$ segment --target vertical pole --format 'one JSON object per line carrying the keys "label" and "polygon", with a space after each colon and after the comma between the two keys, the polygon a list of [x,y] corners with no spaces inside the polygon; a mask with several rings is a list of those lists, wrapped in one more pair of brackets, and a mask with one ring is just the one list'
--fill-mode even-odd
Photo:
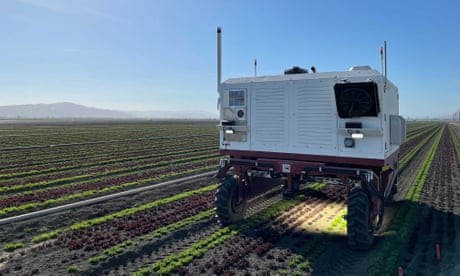
{"label": "vertical pole", "polygon": [[387,78],[387,54],[386,39],[384,42],[384,60],[385,78]]}
{"label": "vertical pole", "polygon": [[384,92],[386,92],[387,82],[387,54],[386,39],[384,42]]}
{"label": "vertical pole", "polygon": [[257,75],[257,59],[254,59],[254,77],[258,76]]}
{"label": "vertical pole", "polygon": [[221,60],[221,29],[219,26],[217,29],[217,89],[220,96],[221,75],[221,65],[222,67]]}

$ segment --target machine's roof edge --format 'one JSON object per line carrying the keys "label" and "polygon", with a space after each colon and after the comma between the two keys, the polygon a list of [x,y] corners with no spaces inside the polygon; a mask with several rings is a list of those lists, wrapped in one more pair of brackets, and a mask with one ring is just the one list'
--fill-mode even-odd
{"label": "machine's roof edge", "polygon": [[277,75],[268,75],[252,77],[236,77],[230,78],[224,81],[224,83],[247,82],[252,82],[275,81],[293,80],[312,79],[322,79],[341,78],[350,77],[365,76],[363,77],[373,76],[384,77],[381,73],[373,69],[368,70],[363,70],[343,71],[329,72],[309,73],[291,74],[283,75],[285,74]]}

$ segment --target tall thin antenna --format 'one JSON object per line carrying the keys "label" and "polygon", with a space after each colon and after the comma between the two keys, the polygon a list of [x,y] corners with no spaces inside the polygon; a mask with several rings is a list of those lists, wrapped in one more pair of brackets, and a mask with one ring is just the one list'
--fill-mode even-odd
{"label": "tall thin antenna", "polygon": [[254,59],[254,77],[258,76],[257,75],[257,59]]}

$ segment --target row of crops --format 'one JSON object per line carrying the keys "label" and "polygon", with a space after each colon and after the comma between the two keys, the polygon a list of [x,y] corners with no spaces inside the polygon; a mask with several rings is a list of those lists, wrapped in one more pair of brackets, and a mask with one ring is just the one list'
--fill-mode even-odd
{"label": "row of crops", "polygon": [[[84,143],[61,146],[8,150],[0,150],[0,216],[4,217],[96,196],[136,187],[176,177],[188,175],[214,169],[219,158],[217,147],[217,131],[214,124],[202,124],[184,125],[177,124],[167,125],[163,124],[99,126],[90,125],[85,127],[41,126],[7,129],[1,132],[0,138],[7,144],[14,145],[20,144],[32,147],[40,145],[36,139],[33,145],[27,141],[31,137],[53,137],[55,143],[61,144],[66,137],[76,137]],[[421,146],[431,138],[422,134],[434,131],[437,126],[432,124],[416,124],[410,126],[408,132],[408,140],[401,150],[401,154],[407,158],[402,160],[403,166],[416,151],[406,155],[406,151],[416,145]],[[114,132],[119,140],[105,143],[97,143],[107,140],[107,134],[111,137]],[[132,140],[133,134],[143,139]]]}
{"label": "row of crops", "polygon": [[[175,123],[177,124],[139,123],[131,123],[123,124],[118,124],[92,125],[86,124],[70,125],[54,125],[44,126],[30,125],[26,126],[22,125],[13,125],[0,128],[0,148],[41,146],[56,145],[103,142],[107,142],[125,140],[148,140],[154,138],[208,134],[210,131],[216,133],[215,128],[212,128],[210,123],[185,124]],[[205,133],[200,132],[201,130]]]}
{"label": "row of crops", "polygon": [[[9,216],[20,213],[123,190],[170,179],[215,169],[218,163],[217,130],[214,124],[208,123],[178,124],[155,124],[118,125],[59,126],[17,126],[4,129],[0,132],[0,139],[4,148],[0,148],[0,216]],[[17,148],[22,145],[28,148]]]}
{"label": "row of crops", "polygon": [[[252,216],[241,224],[221,228],[216,221],[213,205],[215,184],[186,192],[171,191],[172,196],[165,196],[140,205],[102,215],[75,221],[71,224],[56,225],[52,231],[41,230],[7,242],[3,241],[4,251],[9,253],[0,258],[0,265],[6,263],[3,272],[35,274],[51,272],[60,274],[73,273],[89,275],[114,274],[158,275],[181,274],[255,274],[262,273],[286,275],[306,275],[314,269],[323,271],[313,264],[321,259],[324,253],[345,235],[346,193],[323,183],[313,184],[296,199],[267,203],[266,208]],[[46,149],[60,151],[56,159],[39,153],[40,149],[28,150],[38,158],[30,160],[30,166],[18,166],[21,170],[14,171],[14,158],[9,161],[11,165],[0,178],[3,182],[2,199],[11,198],[5,194],[24,196],[24,202],[15,207],[25,206],[28,202],[32,204],[43,204],[48,200],[26,201],[29,197],[70,187],[81,187],[99,182],[124,183],[126,188],[142,185],[142,179],[150,183],[163,177],[171,177],[167,172],[177,173],[177,168],[184,172],[192,173],[210,168],[216,164],[217,141],[215,125],[193,125],[203,135],[200,140],[161,139],[165,144],[148,148],[148,143],[129,141],[129,150],[118,144],[121,153],[110,155],[117,150],[116,144],[98,144],[95,156],[81,151],[74,151],[81,164],[72,163],[72,153],[65,151],[75,147],[92,147],[88,144]],[[410,167],[419,171],[406,197],[409,202],[396,215],[388,238],[381,242],[374,266],[370,267],[369,273],[382,271],[393,275],[398,261],[400,247],[403,246],[409,232],[401,236],[393,232],[400,228],[409,231],[417,209],[414,204],[419,198],[423,183],[442,135],[454,131],[441,124],[425,123],[408,126],[408,141],[402,146],[400,159],[403,167],[409,167],[415,158],[424,159],[420,167]],[[343,258],[334,262],[325,272],[335,269],[339,272],[350,263],[363,261],[363,256],[343,251]],[[177,149],[177,154],[168,151],[168,140],[180,141],[191,147]],[[168,170],[157,177],[144,177],[143,171],[155,171],[158,167]],[[50,178],[33,183],[23,182],[18,179],[35,179],[42,175]],[[54,259],[48,267],[38,264],[46,259]],[[120,162],[136,162],[128,167],[115,166]],[[106,188],[88,189],[97,193]],[[193,146],[197,147],[198,155],[194,155]],[[78,195],[85,193],[76,191],[69,194]],[[44,165],[50,166],[42,169],[36,169]],[[181,166],[188,163],[187,169]],[[172,136],[184,136],[177,133]]]}

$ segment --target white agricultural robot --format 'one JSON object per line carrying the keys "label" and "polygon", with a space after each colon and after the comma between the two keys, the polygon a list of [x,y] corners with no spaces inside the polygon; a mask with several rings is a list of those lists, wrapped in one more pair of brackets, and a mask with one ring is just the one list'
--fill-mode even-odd
{"label": "white agricultural robot", "polygon": [[312,74],[299,67],[286,70],[283,75],[235,78],[221,82],[221,29],[217,28],[218,62],[218,86],[220,114],[220,152],[225,158],[221,159],[219,173],[220,182],[216,195],[216,209],[218,217],[222,224],[227,225],[243,219],[248,199],[277,185],[282,185],[285,196],[295,194],[301,184],[312,178],[321,177],[337,179],[335,182],[348,187],[347,233],[349,246],[358,249],[368,249],[373,244],[374,234],[382,224],[384,209],[384,200],[395,194],[399,161],[398,157],[399,147],[406,137],[406,121],[399,115],[398,88],[382,74],[368,66],[356,66],[347,71],[331,72],[317,72],[312,67]]}

